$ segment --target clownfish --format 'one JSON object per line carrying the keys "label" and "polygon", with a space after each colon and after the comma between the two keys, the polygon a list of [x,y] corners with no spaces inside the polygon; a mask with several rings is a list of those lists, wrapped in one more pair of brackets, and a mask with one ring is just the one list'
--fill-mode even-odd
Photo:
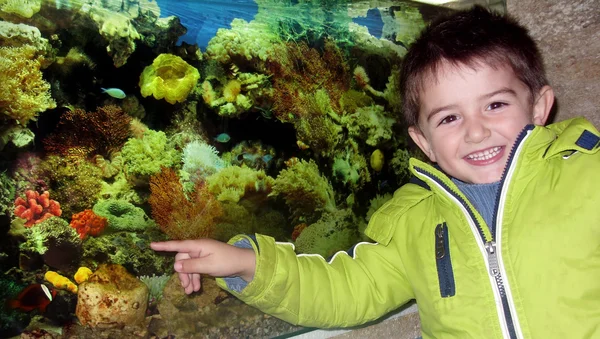
{"label": "clownfish", "polygon": [[57,292],[54,288],[49,288],[43,284],[31,284],[23,289],[14,300],[8,301],[8,307],[15,308],[28,312],[36,308],[40,310],[40,312],[44,312],[46,308],[52,301]]}

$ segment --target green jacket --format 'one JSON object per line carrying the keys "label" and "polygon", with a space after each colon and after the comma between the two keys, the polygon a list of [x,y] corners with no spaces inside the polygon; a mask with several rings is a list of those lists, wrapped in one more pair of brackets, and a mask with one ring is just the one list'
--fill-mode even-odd
{"label": "green jacket", "polygon": [[[424,338],[600,338],[600,133],[582,117],[543,127],[528,126],[517,140],[501,182],[494,225],[488,225],[449,178],[435,167],[414,159],[409,164],[416,179],[396,191],[393,198],[373,215],[365,233],[377,243],[360,243],[348,252],[339,252],[328,261],[317,255],[295,255],[292,243],[278,243],[268,236],[237,236],[230,243],[249,238],[257,254],[257,266],[254,280],[239,293],[231,292],[249,304],[291,323],[319,327],[347,327],[376,319],[413,299],[417,301]],[[225,282],[219,278],[218,283],[225,289]]]}

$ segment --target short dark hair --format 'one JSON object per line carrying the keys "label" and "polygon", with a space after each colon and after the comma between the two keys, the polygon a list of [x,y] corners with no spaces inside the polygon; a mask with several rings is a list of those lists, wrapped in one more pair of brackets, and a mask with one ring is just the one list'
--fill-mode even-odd
{"label": "short dark hair", "polygon": [[400,88],[402,99],[402,105],[405,122],[408,126],[418,126],[420,102],[419,98],[429,77],[435,77],[443,62],[456,66],[463,65],[474,68],[482,64],[497,67],[510,66],[516,75],[530,90],[530,99],[533,104],[535,94],[548,83],[545,74],[542,57],[536,44],[526,29],[510,17],[491,12],[480,6],[475,6],[469,10],[457,12],[435,20],[422,32],[420,36],[410,47],[403,61],[400,79]]}

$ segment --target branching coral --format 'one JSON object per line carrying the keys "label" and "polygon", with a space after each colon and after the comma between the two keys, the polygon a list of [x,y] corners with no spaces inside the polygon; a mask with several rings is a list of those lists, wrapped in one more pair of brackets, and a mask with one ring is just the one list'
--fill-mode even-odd
{"label": "branching coral", "polygon": [[316,164],[313,160],[307,161],[301,160],[287,169],[281,171],[275,180],[273,191],[270,196],[280,196],[284,199],[290,210],[294,219],[316,220],[323,211],[332,212],[336,211],[334,191],[328,180],[320,174],[319,170]]}
{"label": "branching coral", "polygon": [[48,109],[56,107],[56,102],[50,97],[50,86],[43,78],[41,68],[43,57],[36,55],[38,51],[34,46],[25,45],[20,47],[0,47],[0,81],[3,85],[3,89],[0,94],[0,123],[8,125],[14,122],[24,126],[31,120],[36,120],[38,114]]}
{"label": "branching coral", "polygon": [[195,187],[195,191],[191,194],[189,201],[184,193],[182,184],[173,169],[163,168],[160,173],[151,177],[150,182],[151,195],[148,201],[152,209],[152,216],[161,228],[170,238],[179,240],[188,239],[195,239],[213,236],[216,219],[222,215],[223,211],[220,202],[209,192],[208,187],[204,182],[198,182]]}
{"label": "branching coral", "polygon": [[132,119],[118,107],[111,105],[100,107],[94,112],[86,112],[80,109],[63,113],[61,117],[55,133],[43,140],[46,152],[63,155],[77,155],[85,157],[98,154],[106,158],[111,158],[114,152],[118,151],[124,144],[130,136],[130,124]]}

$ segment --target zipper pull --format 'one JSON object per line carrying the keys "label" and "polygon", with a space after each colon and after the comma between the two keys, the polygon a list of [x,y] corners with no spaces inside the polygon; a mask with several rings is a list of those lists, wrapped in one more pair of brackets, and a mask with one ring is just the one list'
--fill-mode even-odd
{"label": "zipper pull", "polygon": [[485,247],[488,254],[489,270],[490,275],[494,277],[500,292],[501,296],[505,296],[505,292],[502,280],[502,278],[498,262],[498,259],[496,251],[496,245],[495,241],[490,241],[485,244]]}
{"label": "zipper pull", "polygon": [[436,238],[435,247],[436,259],[441,259],[445,257],[446,252],[444,240],[444,224],[438,224],[435,230],[435,234]]}

